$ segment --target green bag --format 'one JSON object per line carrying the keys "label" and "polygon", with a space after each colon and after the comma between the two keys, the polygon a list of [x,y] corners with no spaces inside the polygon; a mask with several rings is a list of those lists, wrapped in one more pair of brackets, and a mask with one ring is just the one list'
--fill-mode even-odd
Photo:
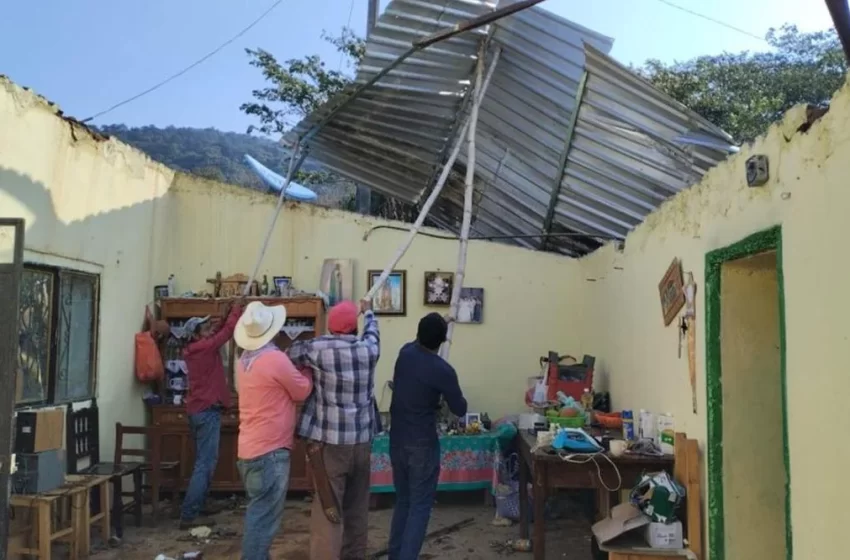
{"label": "green bag", "polygon": [[665,472],[661,471],[656,473],[644,474],[638,484],[632,491],[630,495],[630,502],[651,518],[655,522],[668,524],[677,521],[677,511],[686,493],[686,489]]}

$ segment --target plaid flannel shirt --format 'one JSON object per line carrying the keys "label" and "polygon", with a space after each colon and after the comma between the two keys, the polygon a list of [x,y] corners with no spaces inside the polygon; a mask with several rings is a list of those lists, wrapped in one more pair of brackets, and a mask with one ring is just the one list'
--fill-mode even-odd
{"label": "plaid flannel shirt", "polygon": [[348,335],[324,335],[308,341],[295,342],[288,351],[289,356],[296,367],[312,367],[314,387],[304,406],[298,429],[299,437],[334,445],[347,445],[367,443],[380,431],[380,420],[374,395],[374,380],[375,370],[380,354],[380,339],[377,319],[372,311],[364,313],[364,328],[362,336]]}

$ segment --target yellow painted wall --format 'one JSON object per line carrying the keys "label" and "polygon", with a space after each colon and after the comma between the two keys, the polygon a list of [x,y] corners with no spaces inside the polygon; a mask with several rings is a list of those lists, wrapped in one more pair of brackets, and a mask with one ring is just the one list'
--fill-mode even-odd
{"label": "yellow painted wall", "polygon": [[[550,349],[565,353],[580,353],[581,324],[577,319],[580,288],[577,262],[549,254],[528,251],[500,244],[473,240],[469,247],[465,285],[485,288],[484,323],[479,325],[457,325],[450,360],[457,370],[472,411],[488,411],[492,417],[522,411],[526,378],[539,372],[538,358]],[[179,174],[156,221],[164,226],[156,231],[167,238],[156,243],[161,249],[154,269],[156,281],[163,284],[170,273],[174,273],[178,291],[209,289],[205,282],[219,270],[225,275],[241,272],[250,275],[276,199],[272,196]],[[258,277],[292,276],[295,287],[308,291],[317,290],[324,258],[355,258],[355,296],[359,298],[367,292],[367,270],[382,270],[407,233],[387,229],[375,230],[366,241],[363,236],[372,226],[388,222],[308,205],[287,204],[282,212]],[[407,271],[407,317],[380,317],[383,345],[376,386],[378,399],[385,381],[391,378],[395,357],[402,344],[415,338],[417,321],[430,311],[447,312],[448,307],[423,307],[425,271],[455,271],[458,242],[419,236],[397,267]],[[381,407],[388,408],[390,396],[388,389]]]}
{"label": "yellow painted wall", "polygon": [[154,255],[150,233],[154,226],[154,209],[172,181],[174,173],[135,150],[115,141],[98,141],[82,128],[56,116],[57,107],[0,77],[0,216],[26,218],[25,257],[27,262],[56,266],[99,274],[101,303],[97,365],[99,375],[97,391],[102,414],[102,457],[110,457],[115,437],[111,427],[118,420],[129,423],[140,423],[144,419],[140,388],[132,379],[133,335],[141,325],[143,307],[150,298],[152,280],[150,269]]}
{"label": "yellow painted wall", "polygon": [[[179,290],[208,288],[204,280],[216,273],[251,272],[276,197],[175,173],[121,142],[98,140],[83,128],[56,116],[57,107],[4,79],[0,80],[0,216],[26,218],[26,261],[101,274],[101,295],[97,393],[101,414],[101,456],[112,454],[114,422],[144,423],[141,389],[132,376],[133,335],[140,326],[144,306],[151,298],[153,287],[175,273]],[[538,372],[538,357],[553,348],[563,353],[580,353],[578,262],[563,258],[487,242],[472,242],[469,251],[466,284],[485,288],[484,324],[457,326],[451,360],[459,373],[472,410],[487,411],[493,416],[522,410],[526,378]],[[357,264],[356,293],[365,294],[367,269],[382,269],[405,235],[398,231],[378,230],[365,242],[362,235],[373,225],[387,222],[295,203],[284,208],[260,274],[293,276],[295,285],[306,290],[316,290],[323,260],[330,257],[354,258]],[[377,394],[390,376],[396,353],[403,343],[414,338],[418,319],[433,308],[422,307],[425,270],[455,270],[458,243],[419,237],[398,267],[408,271],[408,316],[401,318],[382,318],[383,357],[379,365]],[[0,241],[1,258],[8,258],[8,240]],[[387,391],[382,406],[388,408],[390,395]]]}
{"label": "yellow painted wall", "polygon": [[[846,556],[843,544],[847,523],[846,503],[850,497],[845,475],[850,453],[841,436],[850,430],[850,417],[845,413],[850,389],[850,378],[845,371],[850,355],[850,325],[847,321],[850,299],[846,288],[850,272],[850,261],[844,255],[850,191],[847,186],[850,167],[850,93],[846,87],[834,98],[830,112],[805,133],[795,132],[805,117],[801,107],[792,111],[763,137],[708,173],[702,182],[668,201],[629,236],[621,253],[608,246],[581,261],[583,277],[597,280],[583,284],[583,349],[600,357],[598,363],[610,385],[614,406],[674,413],[678,428],[704,443],[706,438],[706,406],[704,318],[704,260],[707,252],[730,245],[748,235],[775,225],[782,224],[787,353],[787,378],[792,520],[795,558],[837,558]],[[686,355],[678,359],[676,326],[663,327],[657,285],[673,258],[682,259],[684,271],[692,271],[699,286],[697,301],[698,413],[692,414]],[[770,182],[759,189],[746,187],[744,163],[752,154],[766,154],[770,160]]]}
{"label": "yellow painted wall", "polygon": [[726,558],[770,559],[785,559],[785,478],[782,398],[779,305],[776,252],[767,253],[726,263],[721,267],[721,341],[723,449],[723,476]]}

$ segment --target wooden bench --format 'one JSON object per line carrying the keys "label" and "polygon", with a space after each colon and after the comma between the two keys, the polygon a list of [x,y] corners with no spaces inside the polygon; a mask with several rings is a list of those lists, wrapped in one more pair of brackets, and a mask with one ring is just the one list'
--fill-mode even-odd
{"label": "wooden bench", "polygon": [[[70,547],[70,560],[88,558],[91,546],[90,532],[93,525],[100,528],[104,542],[110,538],[109,477],[90,475],[67,475],[63,486],[49,492],[34,495],[16,494],[11,495],[9,502],[11,508],[26,509],[30,510],[34,516],[32,535],[37,544],[37,548],[10,546],[9,554],[23,554],[36,556],[44,560],[50,560],[53,542],[67,542]],[[55,509],[70,507],[69,523],[59,526],[54,517]],[[94,488],[100,490],[100,513],[91,516],[90,499]]]}

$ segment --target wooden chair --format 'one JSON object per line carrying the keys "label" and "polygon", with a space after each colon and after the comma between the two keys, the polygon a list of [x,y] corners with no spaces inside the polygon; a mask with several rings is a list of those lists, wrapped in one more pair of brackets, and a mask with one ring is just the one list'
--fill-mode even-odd
{"label": "wooden chair", "polygon": [[[158,517],[160,492],[165,489],[170,490],[172,507],[177,507],[179,487],[179,461],[164,462],[161,458],[162,430],[156,426],[141,427],[131,426],[125,426],[116,422],[115,464],[128,464],[127,457],[135,464],[139,464],[141,471],[147,478],[147,483],[143,482],[140,475],[133,492],[122,493],[121,500],[125,497],[132,497],[133,501],[121,508],[125,511],[131,508],[139,517],[141,513],[141,497],[140,492],[144,489],[150,489],[151,502],[154,518]],[[124,441],[124,435],[141,436],[143,440],[147,440],[143,447],[135,448],[127,447]]]}
{"label": "wooden chair", "polygon": [[[118,539],[123,536],[123,506],[122,497],[123,480],[127,477],[133,477],[135,485],[139,488],[139,496],[141,496],[142,470],[142,463],[104,463],[100,462],[99,433],[99,410],[94,400],[91,406],[75,411],[70,405],[66,417],[66,441],[68,468],[68,474],[85,474],[109,477],[112,488],[111,516],[113,528]],[[106,513],[101,509],[100,488],[92,488],[91,509],[97,519]],[[141,509],[139,508],[135,521],[137,526],[141,526]],[[79,462],[88,459],[88,465],[79,469]]]}

